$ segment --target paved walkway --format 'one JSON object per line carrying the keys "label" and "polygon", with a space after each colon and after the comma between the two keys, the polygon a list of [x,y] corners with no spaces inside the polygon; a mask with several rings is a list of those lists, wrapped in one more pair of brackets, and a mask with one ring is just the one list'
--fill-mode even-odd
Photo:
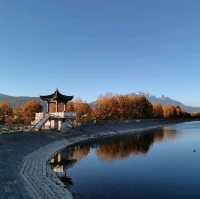
{"label": "paved walkway", "polygon": [[20,172],[25,156],[31,153],[41,147],[45,145],[54,141],[60,140],[62,139],[59,135],[55,134],[33,134],[26,133],[22,134],[4,134],[0,135],[0,199],[27,199],[31,198],[25,189],[24,182],[20,174]]}
{"label": "paved walkway", "polygon": [[31,198],[40,199],[61,199],[65,198],[68,199],[72,199],[72,195],[71,194],[64,186],[59,180],[55,174],[51,169],[48,163],[47,162],[51,156],[54,152],[59,150],[70,144],[67,140],[63,139],[61,140],[52,142],[52,143],[45,145],[47,146],[42,147],[26,156],[24,160],[23,165],[21,169],[21,175],[23,178],[26,185],[27,192],[33,197]]}

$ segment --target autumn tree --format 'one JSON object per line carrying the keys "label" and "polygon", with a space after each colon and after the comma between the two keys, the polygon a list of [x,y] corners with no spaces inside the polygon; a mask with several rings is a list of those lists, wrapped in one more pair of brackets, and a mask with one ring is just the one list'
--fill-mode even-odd
{"label": "autumn tree", "polygon": [[83,123],[88,122],[92,120],[92,110],[88,103],[85,102],[80,99],[78,99],[72,102],[68,103],[67,107],[67,111],[74,112],[75,112],[76,115],[75,120],[75,121],[79,123]]}
{"label": "autumn tree", "polygon": [[136,116],[138,112],[136,110],[136,101],[137,101],[135,96],[124,95],[120,95],[115,97],[117,99],[119,106],[119,118],[123,120],[136,118],[138,116]]}
{"label": "autumn tree", "polygon": [[191,116],[191,114],[184,111],[180,106],[176,106],[176,114],[177,118],[190,118]]}
{"label": "autumn tree", "polygon": [[194,118],[198,118],[199,120],[200,116],[200,112],[193,112],[192,114],[191,112],[191,117]]}
{"label": "autumn tree", "polygon": [[95,104],[94,113],[96,119],[99,120],[107,120],[116,119],[118,116],[119,110],[118,103],[117,99],[113,96],[109,94],[109,95],[102,96],[97,99]]}
{"label": "autumn tree", "polygon": [[134,98],[133,97],[133,102],[135,103],[133,107],[137,107],[134,109],[136,110],[135,113],[136,113],[135,117],[140,119],[151,118],[152,118],[153,112],[153,107],[151,103],[149,102],[145,96],[133,96]]}
{"label": "autumn tree", "polygon": [[139,96],[123,95],[118,95],[120,96],[115,96],[118,102],[118,109],[119,117],[122,119],[135,119],[140,118],[140,119],[144,118],[148,118],[151,117],[152,113],[152,106],[150,102],[143,96]]}
{"label": "autumn tree", "polygon": [[176,113],[176,107],[172,105],[168,104],[164,105],[163,106],[163,110],[164,118],[167,119],[175,118],[177,116]]}
{"label": "autumn tree", "polygon": [[184,112],[180,106],[176,106],[176,117],[181,118],[185,117],[184,116]]}
{"label": "autumn tree", "polygon": [[112,95],[114,96],[108,95],[110,96],[104,95],[106,96],[102,96],[97,99],[94,112],[95,112],[95,116],[97,120],[121,120],[134,119],[141,118],[139,119],[146,118],[151,118],[153,109],[152,104],[143,96],[120,95]]}
{"label": "autumn tree", "polygon": [[13,110],[13,123],[18,124],[23,124],[24,122],[24,117],[22,111],[21,106],[17,106],[19,107],[14,107]]}
{"label": "autumn tree", "polygon": [[35,115],[35,113],[40,112],[41,112],[42,108],[42,107],[39,102],[38,102],[34,100],[29,100],[31,101],[28,101],[24,103],[19,107],[17,108],[16,112],[15,112],[17,116],[19,121],[23,121],[26,124],[30,124],[33,119],[34,121]]}
{"label": "autumn tree", "polygon": [[1,101],[0,104],[0,124],[5,124],[8,120],[8,119],[12,117],[13,110],[12,109],[12,108],[7,101]]}
{"label": "autumn tree", "polygon": [[159,103],[154,103],[153,106],[153,117],[156,118],[163,118],[164,114],[163,116],[164,112],[163,114],[163,109],[162,105],[158,102]]}

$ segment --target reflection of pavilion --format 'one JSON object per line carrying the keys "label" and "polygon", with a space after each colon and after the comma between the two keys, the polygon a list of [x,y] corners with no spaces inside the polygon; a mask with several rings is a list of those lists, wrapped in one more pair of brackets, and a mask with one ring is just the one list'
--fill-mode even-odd
{"label": "reflection of pavilion", "polygon": [[52,168],[57,174],[61,174],[61,176],[64,172],[64,170],[66,170],[74,165],[77,161],[76,159],[69,159],[62,155],[62,151],[61,154],[59,151],[58,154],[57,152],[51,160],[50,159],[50,164]]}
{"label": "reflection of pavilion", "polygon": [[52,159],[51,158],[50,163],[52,167],[52,170],[53,168],[54,172],[59,173],[63,173],[64,171],[64,166],[65,165],[61,164],[61,157],[60,153],[56,153]]}
{"label": "reflection of pavilion", "polygon": [[68,125],[68,121],[74,117],[76,115],[72,112],[67,112],[67,111],[66,107],[68,102],[73,99],[73,96],[68,96],[61,94],[57,89],[53,94],[44,96],[40,96],[40,97],[43,101],[47,102],[47,112],[44,112],[36,113],[35,120],[33,123],[34,127],[34,129],[39,130],[43,128],[44,129],[51,129],[64,130]]}

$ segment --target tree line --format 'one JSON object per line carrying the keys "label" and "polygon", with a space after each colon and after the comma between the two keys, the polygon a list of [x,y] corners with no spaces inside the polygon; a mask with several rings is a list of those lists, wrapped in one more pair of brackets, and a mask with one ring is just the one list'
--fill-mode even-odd
{"label": "tree line", "polygon": [[17,107],[13,107],[6,101],[0,101],[0,124],[5,124],[9,126],[15,124],[21,124],[28,125],[34,120],[36,111],[37,112],[40,112],[42,109],[42,107],[39,102],[32,100],[30,100]]}
{"label": "tree line", "polygon": [[[158,102],[159,103],[152,103],[144,96],[119,95],[108,94],[98,97],[93,105],[89,104],[82,100],[78,99],[68,103],[67,107],[67,111],[72,111],[76,113],[76,117],[74,118],[74,122],[82,124],[93,121],[105,121],[109,120],[116,121],[121,121],[137,119],[172,119],[187,118],[195,116],[191,114],[184,111],[181,107],[168,104],[169,105],[162,105]],[[35,117],[35,113],[42,111],[42,107],[40,103],[36,101],[32,100],[28,101],[17,107],[11,107],[8,102],[4,101],[0,101],[0,124],[29,124],[33,121]]]}
{"label": "tree line", "polygon": [[168,104],[162,106],[159,102],[155,103],[151,103],[145,96],[117,95],[107,94],[98,98],[92,106],[86,102],[81,100],[77,100],[73,101],[68,104],[68,111],[72,111],[76,113],[75,121],[79,123],[83,123],[93,121],[104,121],[108,120],[115,121],[121,121],[139,119],[177,119],[190,118],[191,114],[184,111],[181,107]]}

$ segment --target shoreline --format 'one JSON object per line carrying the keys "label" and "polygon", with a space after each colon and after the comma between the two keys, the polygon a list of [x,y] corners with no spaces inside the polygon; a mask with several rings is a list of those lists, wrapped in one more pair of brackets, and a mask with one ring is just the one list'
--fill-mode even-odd
{"label": "shoreline", "polygon": [[[61,140],[50,143],[29,154],[24,158],[23,165],[20,171],[20,173],[24,181],[26,189],[33,199],[47,198],[52,199],[56,198],[60,199],[64,198],[68,199],[72,199],[73,197],[70,191],[64,187],[63,183],[59,179],[56,175],[54,171],[50,168],[49,161],[55,153],[71,145],[77,144],[81,142],[93,139],[99,139],[107,137],[111,137],[119,135],[132,134],[143,132],[155,129],[162,128],[168,125],[174,125],[179,123],[190,122],[195,120],[179,120],[167,121],[150,120],[146,121],[142,121],[138,122],[137,121],[125,123],[115,123],[111,122],[95,125],[88,125],[77,127],[79,128],[69,130],[66,134],[63,135]],[[32,169],[33,173],[29,171]],[[34,172],[34,176],[32,175]]]}

